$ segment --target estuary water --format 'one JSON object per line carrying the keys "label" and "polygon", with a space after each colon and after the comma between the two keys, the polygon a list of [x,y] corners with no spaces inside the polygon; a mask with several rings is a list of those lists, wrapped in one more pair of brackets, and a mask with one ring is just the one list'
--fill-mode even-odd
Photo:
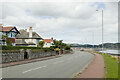
{"label": "estuary water", "polygon": [[101,51],[99,52],[107,53],[118,54],[120,54],[120,50],[104,50],[106,51]]}

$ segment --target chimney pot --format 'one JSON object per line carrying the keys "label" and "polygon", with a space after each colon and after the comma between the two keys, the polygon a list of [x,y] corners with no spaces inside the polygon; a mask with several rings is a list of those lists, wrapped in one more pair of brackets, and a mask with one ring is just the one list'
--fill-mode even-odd
{"label": "chimney pot", "polygon": [[3,25],[1,24],[0,24],[1,27]]}
{"label": "chimney pot", "polygon": [[29,36],[31,39],[32,35],[32,27],[30,27],[29,30]]}
{"label": "chimney pot", "polygon": [[27,32],[27,29],[24,30]]}
{"label": "chimney pot", "polygon": [[32,30],[32,27],[30,27],[29,30]]}

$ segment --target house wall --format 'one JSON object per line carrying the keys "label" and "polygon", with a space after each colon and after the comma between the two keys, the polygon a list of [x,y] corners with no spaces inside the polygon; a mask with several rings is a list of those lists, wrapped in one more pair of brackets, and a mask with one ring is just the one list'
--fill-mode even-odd
{"label": "house wall", "polygon": [[0,41],[2,37],[2,32],[0,32]]}
{"label": "house wall", "polygon": [[[16,43],[17,42],[16,45],[23,46],[27,46],[36,47],[40,46],[38,44],[40,40],[40,39],[16,39]],[[21,45],[21,43],[23,40],[25,40],[26,43],[32,42],[36,45],[26,45],[28,44],[24,45]],[[18,42],[19,40],[20,42]],[[18,41],[17,41],[17,40],[18,40]]]}
{"label": "house wall", "polygon": [[[15,32],[9,32],[8,34],[7,32],[3,32],[2,34],[4,35],[8,35],[8,38],[10,38],[11,41],[12,41],[12,44],[14,46],[16,45],[15,42],[13,41],[13,39],[15,39],[15,35],[17,34]],[[6,43],[3,44],[3,45],[6,45]],[[1,34],[1,33],[0,33]],[[12,40],[11,39],[12,39]],[[3,43],[3,42],[2,42]]]}
{"label": "house wall", "polygon": [[53,43],[52,42],[50,43],[45,42],[43,47],[48,47],[52,46]]}
{"label": "house wall", "polygon": [[9,38],[15,38],[15,33],[14,32],[10,32],[7,34]]}
{"label": "house wall", "polygon": [[37,47],[38,44],[37,39],[25,39],[25,42],[28,43],[33,42],[35,44],[37,45],[28,45],[31,46]]}

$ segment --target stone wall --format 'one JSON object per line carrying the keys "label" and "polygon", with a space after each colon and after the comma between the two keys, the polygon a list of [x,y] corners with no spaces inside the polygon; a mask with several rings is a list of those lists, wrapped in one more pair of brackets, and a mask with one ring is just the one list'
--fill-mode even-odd
{"label": "stone wall", "polygon": [[18,52],[2,53],[2,63],[15,62],[25,60],[25,52],[27,54],[27,59],[33,59],[45,57],[51,56],[55,56],[56,54],[56,52],[54,51],[50,51],[46,52],[42,51],[43,52],[40,51],[34,52],[33,53],[31,49],[28,49],[25,51],[23,49]]}
{"label": "stone wall", "polygon": [[29,50],[27,50],[28,56],[29,54],[28,59],[33,59],[45,57],[54,56],[56,55],[56,52],[54,51],[42,52],[40,51],[36,52]]}
{"label": "stone wall", "polygon": [[24,50],[21,50],[17,52],[6,53],[2,53],[2,63],[14,62],[24,60]]}
{"label": "stone wall", "polygon": [[74,52],[69,50],[65,50],[63,51],[59,51],[59,54],[73,54]]}

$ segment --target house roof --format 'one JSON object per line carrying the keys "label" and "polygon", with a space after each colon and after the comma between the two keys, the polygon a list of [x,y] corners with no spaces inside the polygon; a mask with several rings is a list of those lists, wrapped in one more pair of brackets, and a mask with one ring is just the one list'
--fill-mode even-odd
{"label": "house roof", "polygon": [[3,27],[3,31],[8,32],[15,27]]}
{"label": "house roof", "polygon": [[29,37],[29,32],[26,32],[23,28],[21,31],[20,29],[20,34],[18,34],[16,35],[16,39],[42,39],[36,32],[32,32],[32,38]]}
{"label": "house roof", "polygon": [[43,39],[43,41],[49,43],[53,42],[53,40],[51,39]]}
{"label": "house roof", "polygon": [[8,27],[4,27],[0,26],[0,31],[8,32],[12,30],[12,29],[16,29],[17,32],[19,33],[19,32],[15,26]]}

